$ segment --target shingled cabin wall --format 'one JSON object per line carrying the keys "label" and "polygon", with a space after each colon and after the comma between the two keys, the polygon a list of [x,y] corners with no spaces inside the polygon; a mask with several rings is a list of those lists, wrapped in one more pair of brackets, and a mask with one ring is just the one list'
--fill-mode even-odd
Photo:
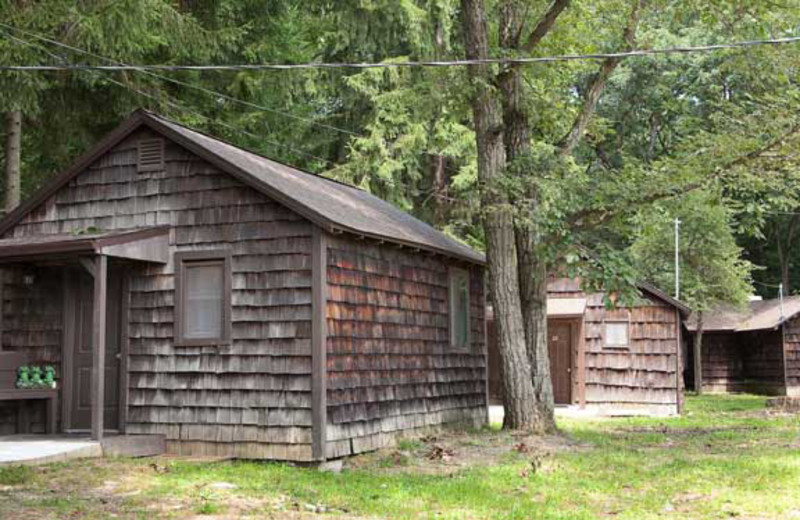
{"label": "shingled cabin wall", "polygon": [[[165,433],[169,451],[183,454],[302,460],[311,459],[311,288],[310,259],[312,223],[167,140],[164,171],[137,172],[137,139],[160,137],[148,130],[140,130],[116,146],[15,226],[5,237],[76,232],[90,228],[113,230],[170,224],[170,252],[227,248],[232,251],[232,343],[224,347],[175,347],[173,339],[174,265],[131,269],[129,391],[128,433]],[[4,341],[12,336],[6,331]]]}
{"label": "shingled cabin wall", "polygon": [[[28,364],[47,364],[60,366],[62,360],[61,351],[62,317],[62,282],[60,274],[57,270],[43,269],[37,270],[31,284],[26,286],[24,279],[26,274],[24,268],[6,267],[0,269],[0,349],[0,364],[4,353],[25,353]],[[18,402],[10,401],[0,401],[0,435],[17,433],[17,412]],[[41,401],[27,402],[31,433],[41,433],[45,431],[45,403]],[[18,367],[4,367],[14,371]]]}
{"label": "shingled cabin wall", "polygon": [[786,380],[786,395],[793,397],[800,397],[800,315],[788,321],[783,325],[784,331],[785,366]]}
{"label": "shingled cabin wall", "polygon": [[[791,369],[791,360],[784,369],[783,336],[783,329],[774,330],[764,330],[741,332],[706,332],[703,337],[702,354],[703,391],[710,393],[748,392],[771,395],[782,395],[786,392],[785,376]],[[787,340],[787,357],[793,349],[792,343]],[[692,341],[697,341],[693,336]]]}
{"label": "shingled cabin wall", "polygon": [[[548,286],[549,298],[587,298],[587,304],[584,319],[585,406],[606,413],[619,413],[628,412],[660,415],[677,413],[679,406],[679,396],[682,387],[678,375],[681,371],[679,340],[679,319],[677,309],[653,298],[643,297],[637,306],[606,309],[603,293],[587,294],[580,290],[580,280],[563,278],[552,281]],[[609,348],[604,345],[604,324],[606,320],[628,320],[630,345],[626,348]]]}
{"label": "shingled cabin wall", "polygon": [[[742,353],[737,334],[724,332],[711,332],[703,334],[702,347],[702,356],[703,390],[707,392],[741,392],[744,388],[744,367]],[[692,342],[697,340],[693,337]]]}
{"label": "shingled cabin wall", "polygon": [[449,338],[448,269],[451,262],[445,258],[339,235],[328,239],[327,258],[328,301],[327,306],[327,457],[336,457],[358,453],[391,444],[396,434],[411,434],[451,423],[478,425],[486,423],[487,415],[484,286],[482,268],[474,267],[470,270],[470,349],[451,347]]}
{"label": "shingled cabin wall", "polygon": [[779,328],[775,330],[770,330],[746,332],[739,335],[739,348],[743,358],[744,389],[749,392],[772,395],[782,395],[785,391],[785,381],[783,343],[783,331]]}

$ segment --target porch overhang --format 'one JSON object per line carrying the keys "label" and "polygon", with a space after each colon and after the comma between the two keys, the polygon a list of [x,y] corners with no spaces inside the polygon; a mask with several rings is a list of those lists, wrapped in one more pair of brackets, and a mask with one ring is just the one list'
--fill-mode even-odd
{"label": "porch overhang", "polygon": [[169,258],[168,240],[169,226],[157,226],[131,230],[77,234],[40,235],[0,240],[0,263],[9,263],[75,257],[88,255],[92,256],[99,255],[121,259],[166,264]]}
{"label": "porch overhang", "polygon": [[584,315],[587,303],[587,298],[547,298],[547,318],[580,318]]}

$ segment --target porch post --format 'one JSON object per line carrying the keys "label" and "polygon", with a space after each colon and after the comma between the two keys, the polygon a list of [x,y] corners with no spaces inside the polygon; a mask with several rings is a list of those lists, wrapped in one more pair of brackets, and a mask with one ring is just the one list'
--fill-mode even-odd
{"label": "porch post", "polygon": [[95,440],[102,440],[104,427],[103,421],[104,409],[104,387],[106,340],[107,276],[107,255],[96,255],[94,261],[94,287],[93,310],[93,353],[92,384],[93,388],[91,404],[91,417],[92,421],[91,438]]}

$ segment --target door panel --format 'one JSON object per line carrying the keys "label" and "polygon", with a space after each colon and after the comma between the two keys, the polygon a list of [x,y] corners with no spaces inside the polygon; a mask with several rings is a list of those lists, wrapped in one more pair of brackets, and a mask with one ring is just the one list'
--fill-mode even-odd
{"label": "door panel", "polygon": [[[91,380],[92,366],[92,344],[93,300],[94,280],[86,274],[77,271],[72,273],[71,289],[75,323],[73,341],[71,429],[86,430],[91,428],[91,398],[93,389]],[[109,272],[107,301],[104,414],[104,429],[117,429],[119,414],[119,385],[120,347],[121,278],[112,271]]]}
{"label": "door panel", "polygon": [[548,345],[551,368],[551,374],[553,386],[554,398],[556,404],[567,404],[571,403],[571,394],[572,380],[571,375],[572,355],[571,348],[572,344],[571,327],[569,323],[557,322],[550,322],[548,329],[549,338]]}

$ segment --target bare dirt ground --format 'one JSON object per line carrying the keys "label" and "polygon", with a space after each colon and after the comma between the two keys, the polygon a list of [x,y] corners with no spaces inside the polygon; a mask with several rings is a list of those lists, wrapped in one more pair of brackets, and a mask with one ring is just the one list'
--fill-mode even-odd
{"label": "bare dirt ground", "polygon": [[364,469],[381,472],[438,475],[447,475],[477,466],[487,467],[503,463],[520,454],[530,458],[535,466],[547,460],[549,456],[560,451],[580,449],[580,445],[561,435],[539,436],[501,431],[483,431],[479,433],[455,432],[448,431],[435,435],[399,441],[396,447],[383,449],[376,452],[345,460],[344,467],[350,469]]}

